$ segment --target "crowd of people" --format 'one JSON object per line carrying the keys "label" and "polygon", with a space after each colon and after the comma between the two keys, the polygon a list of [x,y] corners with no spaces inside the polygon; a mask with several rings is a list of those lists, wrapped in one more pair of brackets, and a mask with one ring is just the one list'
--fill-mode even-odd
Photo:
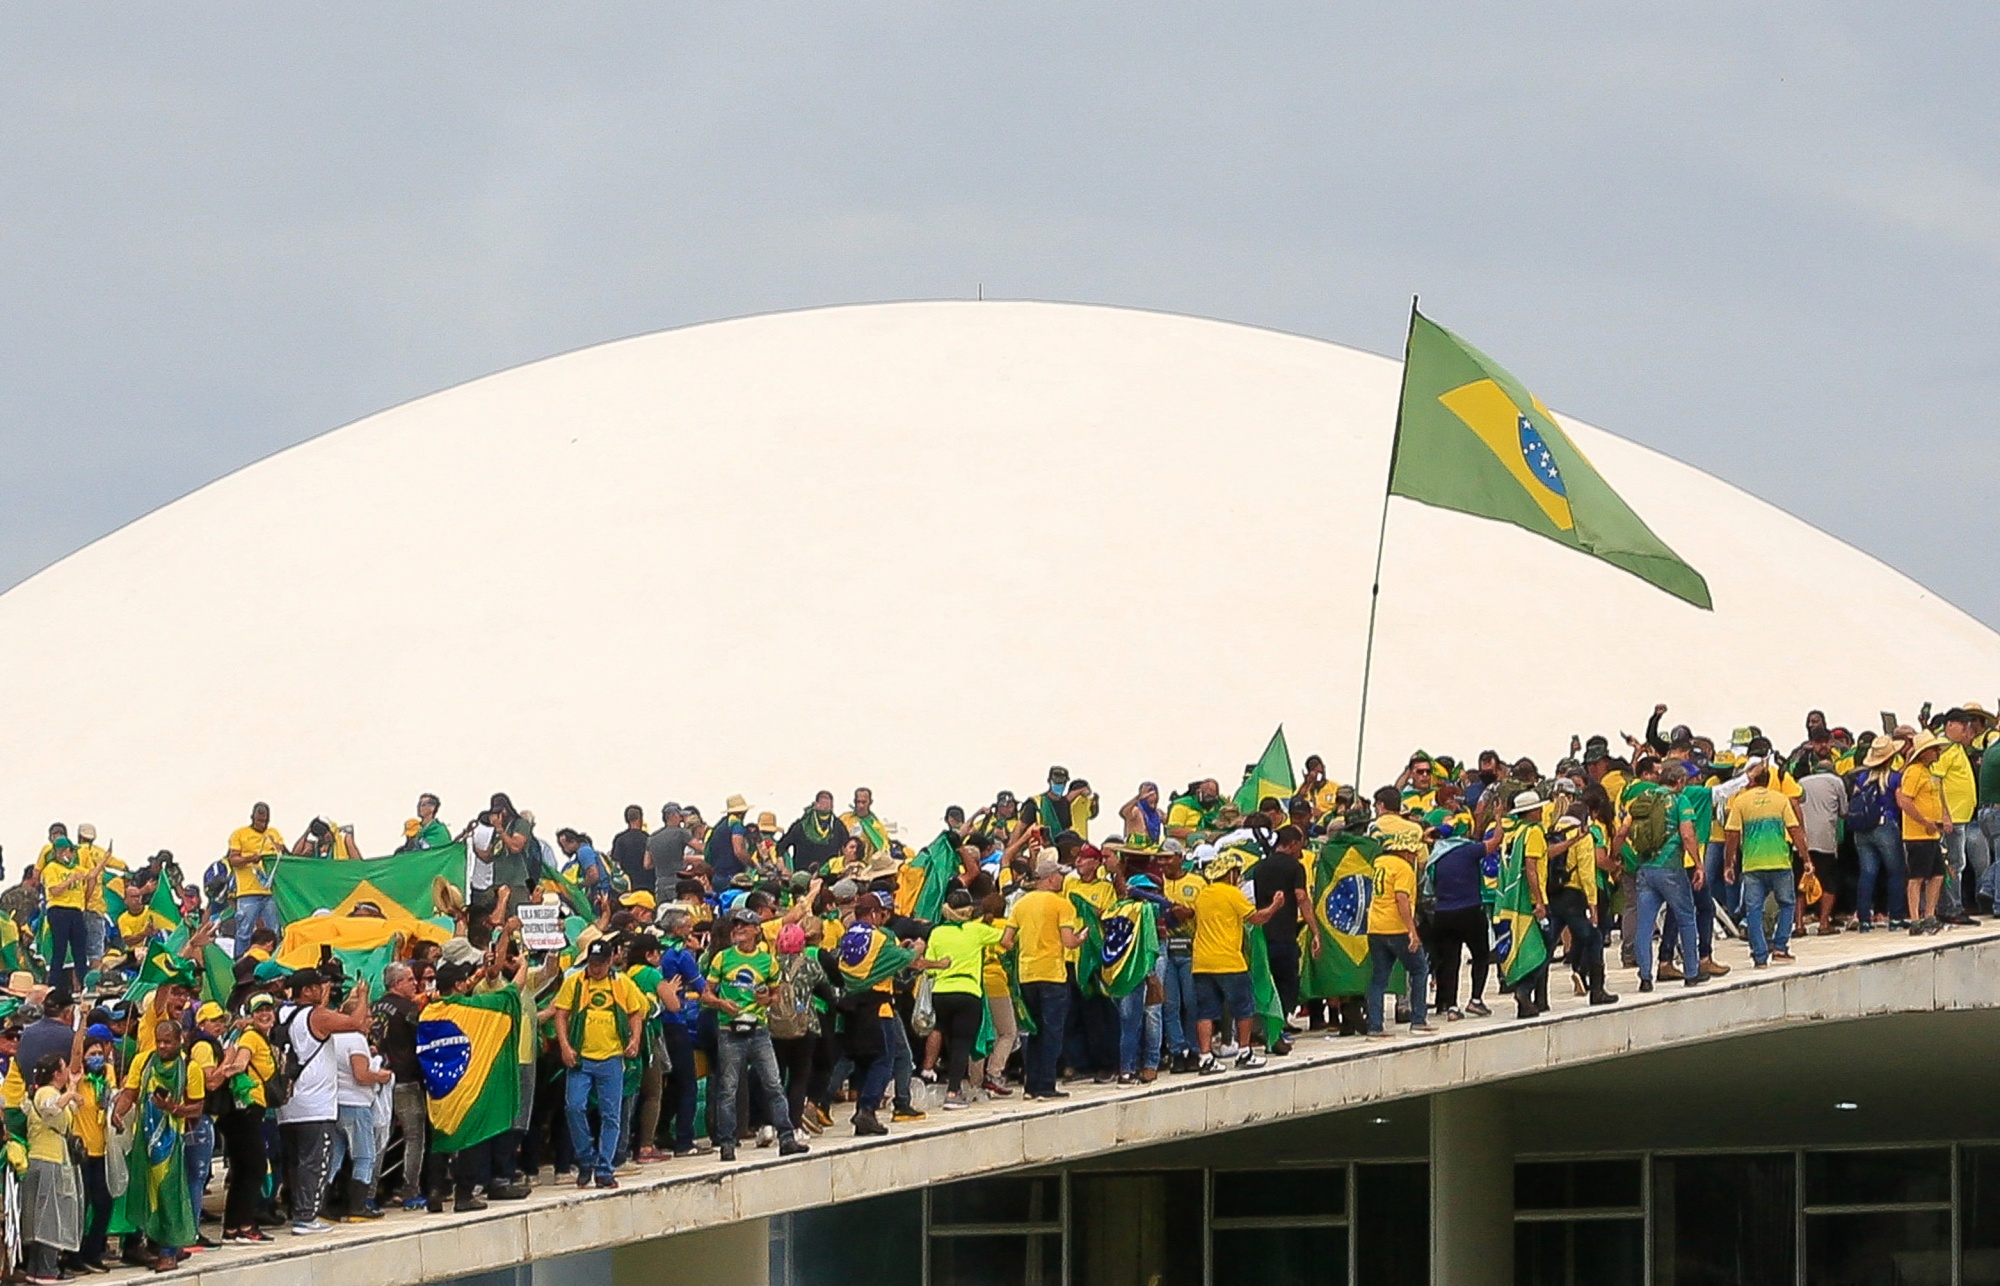
{"label": "crowd of people", "polygon": [[[0,1098],[18,1207],[6,1242],[31,1282],[56,1281],[123,1261],[165,1271],[199,1250],[409,1211],[473,1210],[526,1196],[537,1181],[611,1189],[637,1168],[766,1147],[791,1156],[840,1123],[862,1136],[982,1101],[1063,1099],[1072,1083],[1127,1084],[1260,1068],[1307,1032],[1373,1038],[1489,1016],[1504,994],[1521,1022],[1545,1012],[1554,967],[1592,1004],[1616,1003],[1611,950],[1642,992],[1726,974],[1717,942],[1741,937],[1753,969],[1787,965],[1805,932],[1938,931],[1991,904],[2000,789],[1994,717],[1973,703],[1855,736],[1813,712],[1789,752],[1752,727],[1718,742],[1653,714],[1642,737],[1576,739],[1546,773],[1530,758],[1412,754],[1395,781],[1368,792],[1331,780],[1317,755],[1297,778],[1253,764],[1235,793],[1208,778],[1168,792],[1147,781],[1115,808],[1059,766],[1026,798],[1008,791],[915,837],[879,817],[866,787],[842,810],[825,790],[788,823],[732,795],[710,820],[693,806],[629,807],[608,845],[573,827],[549,837],[503,793],[456,831],[424,794],[394,856],[362,859],[351,830],[317,818],[289,845],[261,803],[194,881],[166,851],[128,865],[86,825],[52,824],[45,849],[0,900]],[[460,851],[463,873],[384,908],[387,874],[370,875],[375,894],[288,918],[281,895],[288,862],[346,861],[374,874]]]}

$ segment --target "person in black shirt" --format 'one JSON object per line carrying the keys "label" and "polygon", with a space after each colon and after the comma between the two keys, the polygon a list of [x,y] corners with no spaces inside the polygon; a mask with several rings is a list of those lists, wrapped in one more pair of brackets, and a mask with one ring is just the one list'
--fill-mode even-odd
{"label": "person in black shirt", "polygon": [[1276,913],[1257,930],[1264,935],[1273,985],[1277,992],[1286,1027],[1282,1031],[1266,1034],[1272,1054],[1289,1053],[1289,1018],[1299,1004],[1300,974],[1300,953],[1298,944],[1299,914],[1307,903],[1306,876],[1301,857],[1306,839],[1302,829],[1287,824],[1276,831],[1273,844],[1274,851],[1249,872],[1249,880],[1254,886],[1253,902],[1259,906],[1269,905],[1274,896],[1282,893]]}
{"label": "person in black shirt", "polygon": [[780,836],[776,846],[795,872],[816,872],[841,852],[849,837],[849,832],[834,810],[834,797],[829,790],[816,793],[813,804]]}
{"label": "person in black shirt", "polygon": [[394,1118],[403,1142],[400,1199],[407,1210],[425,1205],[426,1186],[424,1180],[428,1118],[427,1094],[417,1053],[417,1022],[425,1004],[421,981],[410,964],[398,962],[386,965],[383,975],[384,994],[374,1010],[376,1040],[385,1062],[395,1078],[393,1094]]}
{"label": "person in black shirt", "polygon": [[654,883],[653,876],[646,864],[647,841],[649,836],[645,826],[643,809],[637,805],[630,805],[624,811],[625,828],[611,842],[609,852],[611,862],[626,875],[628,889],[652,890]]}

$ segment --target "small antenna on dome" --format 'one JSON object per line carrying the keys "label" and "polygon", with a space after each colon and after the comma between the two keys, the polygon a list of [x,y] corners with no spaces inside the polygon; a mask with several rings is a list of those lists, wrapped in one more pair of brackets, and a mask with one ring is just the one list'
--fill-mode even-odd
{"label": "small antenna on dome", "polygon": [[983,301],[983,282],[976,283],[976,300]]}

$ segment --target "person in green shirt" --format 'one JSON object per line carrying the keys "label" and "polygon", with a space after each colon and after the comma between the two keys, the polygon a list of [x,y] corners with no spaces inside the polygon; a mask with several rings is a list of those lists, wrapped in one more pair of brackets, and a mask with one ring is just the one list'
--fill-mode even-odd
{"label": "person in green shirt", "polygon": [[931,930],[925,955],[951,963],[933,976],[933,1001],[939,1030],[945,1039],[948,1091],[943,1107],[952,1110],[965,1108],[964,1082],[986,1009],[984,974],[988,950],[1011,951],[1016,930],[1012,924],[997,924],[998,914],[977,915],[971,893],[956,888],[946,895],[942,921]]}
{"label": "person in green shirt", "polygon": [[[1716,903],[1706,867],[1707,848],[1715,832],[1715,810],[1711,788],[1690,771],[1677,793],[1681,819],[1687,824],[1685,834],[1677,823],[1672,827],[1683,866],[1689,868],[1697,921],[1698,961],[1678,959],[1679,927],[1674,912],[1668,912],[1662,928],[1657,977],[1664,980],[1684,977],[1683,971],[1697,970],[1705,976],[1722,976],[1729,969],[1712,958]],[[1688,770],[1684,759],[1674,758],[1668,761]]]}
{"label": "person in green shirt", "polygon": [[[1696,840],[1690,812],[1679,793],[1686,780],[1686,768],[1678,760],[1656,767],[1657,761],[1645,760],[1640,764],[1641,780],[1626,788],[1621,797],[1624,815],[1614,835],[1614,845],[1633,873],[1637,896],[1632,932],[1641,993],[1654,990],[1653,930],[1663,908],[1671,911],[1679,931],[1682,960],[1700,958],[1693,887],[1704,877],[1700,868],[1685,865],[1684,854],[1694,851]],[[1665,839],[1654,852],[1641,854],[1631,842],[1635,826],[1632,808],[1650,794],[1658,797],[1656,805],[1664,811]],[[1699,970],[1683,978],[1685,986],[1695,986],[1706,980]],[[1647,774],[1657,772],[1657,780],[1647,779]]]}
{"label": "person in green shirt", "polygon": [[728,916],[729,944],[711,957],[705,974],[711,985],[702,1002],[719,1011],[716,1067],[711,1077],[710,1100],[716,1107],[719,1160],[730,1163],[735,1157],[737,1092],[746,1066],[766,1102],[768,1119],[778,1129],[781,1157],[806,1153],[809,1146],[796,1136],[769,1031],[766,1008],[779,973],[775,957],[763,939],[761,921],[755,912],[740,908]]}

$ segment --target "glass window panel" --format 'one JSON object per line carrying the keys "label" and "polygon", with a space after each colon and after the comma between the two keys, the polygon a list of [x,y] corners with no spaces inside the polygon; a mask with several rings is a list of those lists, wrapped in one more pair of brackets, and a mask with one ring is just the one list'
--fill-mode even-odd
{"label": "glass window panel", "polygon": [[1560,1223],[1520,1222],[1515,1224],[1515,1286],[1569,1286],[1568,1253],[1569,1249],[1568,1226]]}
{"label": "glass window panel", "polygon": [[1962,1245],[1962,1286],[2000,1286],[2000,1147],[1962,1147],[1960,1151],[1961,1174],[1960,1186]]}
{"label": "glass window panel", "polygon": [[1879,1286],[1882,1282],[1907,1286],[1947,1286],[1951,1280],[1949,1211],[1919,1212],[1849,1213],[1809,1216],[1807,1220],[1807,1280],[1815,1286]]}
{"label": "glass window panel", "polygon": [[[931,1286],[1062,1286],[1061,1239],[1059,1234],[1034,1235],[978,1235],[931,1238]],[[851,1258],[846,1264],[848,1282],[854,1281],[854,1263]],[[872,1262],[867,1275],[872,1282]]]}
{"label": "glass window panel", "polygon": [[983,1179],[944,1185],[933,1190],[931,1216],[932,1225],[1055,1223],[1061,1220],[1059,1177],[1048,1177]]}
{"label": "glass window panel", "polygon": [[1654,1158],[1653,1190],[1655,1240],[1655,1281],[1662,1286],[1763,1286],[1795,1280],[1795,1166],[1791,1153]]}
{"label": "glass window panel", "polygon": [[1949,1201],[1950,1197],[1949,1151],[1938,1149],[1808,1152],[1805,1157],[1806,1202],[1807,1206]]}
{"label": "glass window panel", "polygon": [[1211,1233],[1215,1286],[1343,1286],[1347,1281],[1347,1229],[1339,1227],[1260,1230],[1215,1230]]}
{"label": "glass window panel", "polygon": [[1429,1180],[1427,1163],[1362,1165],[1355,1168],[1355,1222],[1357,1279],[1368,1286],[1429,1286]]}
{"label": "glass window panel", "polygon": [[1071,1180],[1071,1281],[1078,1283],[1137,1283],[1141,1286],[1202,1286],[1202,1175],[1199,1170],[1148,1174],[1075,1174]]}
{"label": "glass window panel", "polygon": [[1644,1220],[1628,1219],[1565,1222],[1555,1221],[1520,1222],[1515,1225],[1516,1286],[1645,1286]]}
{"label": "glass window panel", "polygon": [[923,1274],[923,1216],[921,1191],[910,1191],[799,1211],[791,1215],[788,1252],[794,1286],[851,1286],[856,1229],[866,1229],[870,1286],[921,1286]]}
{"label": "glass window panel", "polygon": [[1601,1160],[1518,1163],[1515,1168],[1515,1206],[1517,1210],[1636,1208],[1643,1203],[1643,1182],[1639,1158]]}
{"label": "glass window panel", "polygon": [[1345,1215],[1345,1167],[1319,1170],[1218,1171],[1213,1174],[1213,1215],[1217,1218],[1266,1218]]}

